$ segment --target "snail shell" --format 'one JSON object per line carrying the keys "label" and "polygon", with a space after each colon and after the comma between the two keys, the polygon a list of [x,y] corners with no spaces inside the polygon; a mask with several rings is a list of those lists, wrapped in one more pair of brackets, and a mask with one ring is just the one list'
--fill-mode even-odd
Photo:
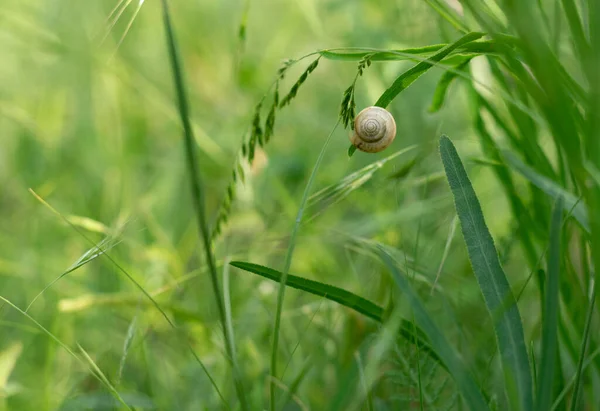
{"label": "snail shell", "polygon": [[382,151],[390,145],[395,138],[396,132],[396,125],[392,114],[383,108],[375,106],[371,106],[364,109],[357,115],[354,121],[354,131],[350,138],[353,145],[358,149],[365,152],[374,153]]}

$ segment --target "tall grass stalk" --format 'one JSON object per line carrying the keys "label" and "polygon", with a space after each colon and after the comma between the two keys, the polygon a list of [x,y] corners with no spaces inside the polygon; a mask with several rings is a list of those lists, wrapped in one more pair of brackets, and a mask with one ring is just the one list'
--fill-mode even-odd
{"label": "tall grass stalk", "polygon": [[193,205],[196,215],[198,230],[204,246],[205,257],[209,270],[213,291],[216,302],[228,358],[232,365],[233,377],[236,390],[242,410],[250,410],[247,402],[240,371],[236,365],[234,345],[230,335],[227,331],[226,311],[218,280],[215,259],[213,253],[205,211],[205,203],[193,134],[192,128],[189,116],[189,106],[184,84],[183,73],[178,53],[177,44],[171,22],[167,0],[162,0],[163,19],[174,84],[176,92],[180,117],[184,132],[185,153],[189,176]]}

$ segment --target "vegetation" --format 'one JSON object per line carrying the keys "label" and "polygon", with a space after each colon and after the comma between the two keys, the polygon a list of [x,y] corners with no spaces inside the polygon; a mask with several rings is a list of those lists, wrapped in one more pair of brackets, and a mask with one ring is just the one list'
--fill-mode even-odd
{"label": "vegetation", "polygon": [[[162,409],[301,410],[594,410],[600,405],[600,365],[595,270],[600,261],[600,3],[593,0],[440,0],[289,2],[220,1],[210,2],[104,0],[97,2],[49,2],[6,0],[0,13],[0,315],[0,410]],[[388,109],[396,118],[397,136],[392,145],[377,155],[358,152],[348,139],[357,111],[373,105]]]}

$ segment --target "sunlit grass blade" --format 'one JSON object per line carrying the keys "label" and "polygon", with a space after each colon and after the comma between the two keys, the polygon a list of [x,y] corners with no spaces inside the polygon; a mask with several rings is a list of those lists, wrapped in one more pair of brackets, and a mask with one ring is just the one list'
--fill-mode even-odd
{"label": "sunlit grass blade", "polygon": [[574,0],[561,0],[562,7],[571,32],[573,43],[581,58],[586,58],[589,50],[589,45],[585,35],[577,7]]}
{"label": "sunlit grass blade", "polygon": [[0,300],[11,307],[25,317],[50,338],[65,350],[70,355],[88,368],[94,377],[103,385],[104,385],[114,398],[122,404],[127,409],[132,410],[123,399],[116,389],[112,385],[108,380],[101,378],[101,372],[99,375],[94,368],[90,366],[89,362],[82,360],[78,355],[73,352],[69,346],[62,341],[55,335],[27,313],[7,299],[0,295]]}
{"label": "sunlit grass blade", "polygon": [[[318,52],[321,56],[329,60],[348,61],[359,61],[367,56],[372,61],[403,61],[407,60],[424,61],[429,60],[431,56],[448,46],[448,44],[436,44],[420,47],[401,49],[383,49],[354,47],[325,49]],[[500,40],[483,40],[464,44],[454,49],[451,53],[446,56],[449,58],[441,63],[445,64],[448,62],[457,63],[465,57],[472,57],[483,54],[497,54],[501,51],[498,46]]]}
{"label": "sunlit grass blade", "polygon": [[426,310],[423,304],[405,276],[400,272],[394,259],[381,247],[378,254],[380,258],[391,273],[399,290],[402,292],[412,310],[416,324],[420,327],[430,340],[431,346],[439,356],[441,360],[446,365],[469,409],[473,410],[482,411],[488,410],[489,408],[479,386],[476,383],[458,354],[452,347]]}
{"label": "sunlit grass blade", "polygon": [[7,408],[2,400],[8,397],[8,381],[22,352],[23,348],[22,342],[15,342],[0,351],[0,409],[5,409]]}
{"label": "sunlit grass blade", "polygon": [[455,42],[443,48],[435,54],[428,58],[427,61],[423,61],[419,63],[399,76],[394,82],[380,97],[374,105],[384,108],[388,106],[395,97],[409,86],[423,74],[429,70],[434,64],[439,62],[455,50],[464,45],[475,41],[484,36],[485,33],[473,32],[465,35]]}
{"label": "sunlit grass blade", "polygon": [[[292,275],[288,273],[286,285],[290,287],[310,293],[328,299],[362,314],[376,322],[383,323],[384,319],[384,309],[376,304],[364,298],[343,289],[323,283]],[[425,334],[418,328],[415,330],[412,322],[407,320],[402,320],[400,331],[401,336],[410,342],[414,344],[418,343],[420,348],[437,361],[439,362],[439,358],[426,339],[424,338]],[[256,264],[246,262],[234,261],[229,264],[235,267],[261,276],[280,283],[282,277],[282,273],[276,270]]]}
{"label": "sunlit grass blade", "polygon": [[561,256],[561,232],[563,205],[560,197],[555,203],[550,230],[550,243],[547,262],[547,278],[545,284],[542,336],[542,349],[537,388],[536,403],[538,411],[545,411],[549,409],[552,402],[553,385],[558,346],[558,327],[560,302],[559,297],[559,279]]}
{"label": "sunlit grass blade", "polygon": [[450,225],[450,229],[449,230],[441,260],[436,273],[435,279],[431,288],[430,294],[433,295],[440,277],[446,260],[449,254],[450,249],[452,242],[454,238],[456,228],[458,224],[458,220],[456,216],[455,216],[452,221]]}
{"label": "sunlit grass blade", "polygon": [[115,55],[120,47],[124,41],[131,28],[139,13],[144,2],[144,0],[138,0],[138,4],[131,17],[128,23],[117,44],[116,47],[115,52],[114,50],[113,55]]}
{"label": "sunlit grass blade", "polygon": [[117,375],[116,384],[119,385],[125,368],[125,364],[127,360],[130,348],[134,338],[137,325],[138,313],[139,315],[140,307],[139,305],[135,316],[129,324],[123,346],[121,358],[119,362],[119,367]]}
{"label": "sunlit grass blade", "polygon": [[[520,314],[505,274],[500,264],[497,251],[484,219],[480,204],[459,156],[449,137],[443,136],[440,141],[440,152],[450,187],[454,196],[456,209],[473,269],[491,316],[496,320],[494,325],[499,349],[502,359],[506,383],[513,409],[529,410],[533,407],[532,380]],[[513,388],[519,400],[512,397]]]}
{"label": "sunlit grass blade", "polygon": [[[378,322],[382,322],[383,314],[383,309],[377,305],[366,299],[343,289],[323,283],[288,274],[286,285],[318,296],[324,297],[356,311]],[[256,264],[238,261],[232,261],[230,264],[235,267],[261,276],[277,282],[281,282],[282,273],[276,270]]]}
{"label": "sunlit grass blade", "polygon": [[584,205],[577,197],[570,193],[555,182],[548,178],[540,174],[535,170],[525,164],[511,152],[504,151],[503,156],[510,166],[511,166],[531,183],[537,187],[549,196],[555,199],[562,197],[563,211],[570,212],[573,216],[585,230],[589,232],[590,228],[588,215]]}
{"label": "sunlit grass blade", "polygon": [[177,98],[178,107],[183,130],[186,160],[191,188],[193,205],[196,215],[196,220],[198,231],[203,243],[206,262],[208,266],[211,280],[212,289],[216,302],[225,342],[226,351],[232,366],[234,383],[242,411],[249,410],[249,406],[245,394],[240,371],[236,366],[234,346],[226,329],[226,316],[224,303],[220,289],[214,256],[211,241],[211,235],[206,218],[204,194],[201,181],[199,163],[196,152],[196,145],[190,120],[188,100],[184,85],[183,70],[180,60],[177,44],[169,13],[167,0],[162,0],[163,19],[168,51]]}

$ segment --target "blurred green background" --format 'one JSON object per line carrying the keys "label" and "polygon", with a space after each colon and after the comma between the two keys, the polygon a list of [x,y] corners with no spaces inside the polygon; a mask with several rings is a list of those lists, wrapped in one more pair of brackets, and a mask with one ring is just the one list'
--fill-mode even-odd
{"label": "blurred green background", "polygon": [[[204,372],[188,350],[188,340],[230,402],[235,396],[213,297],[195,224],[184,160],[183,144],[158,1],[128,2],[118,19],[112,11],[118,0],[64,1],[3,0],[0,15],[0,294],[24,310],[41,290],[79,260],[97,242],[109,238],[110,256],[158,301],[182,332],[175,332],[155,308],[110,260],[101,256],[60,279],[35,301],[28,314],[76,352],[79,344],[126,399],[138,409],[220,409],[221,404]],[[422,281],[416,283],[426,297],[440,265],[455,212],[436,146],[441,133],[450,135],[465,160],[511,282],[520,285],[529,274],[520,251],[510,254],[514,236],[510,213],[489,168],[469,161],[480,155],[462,83],[453,84],[444,109],[434,115],[427,112],[441,69],[434,68],[390,105],[399,127],[394,144],[383,153],[347,156],[348,132],[338,127],[317,178],[314,191],[336,183],[350,173],[411,145],[417,148],[386,163],[371,180],[338,203],[309,210],[299,236],[291,273],[333,284],[385,305],[389,298],[390,282],[382,267],[373,264],[362,242],[375,240],[396,249]],[[172,15],[182,55],[210,221],[214,220],[230,180],[233,165],[250,124],[254,107],[271,85],[282,62],[322,48],[348,46],[403,48],[454,41],[456,33],[422,0],[347,1],[343,0],[171,1]],[[226,259],[249,261],[281,269],[300,198],[321,146],[337,120],[342,93],[353,81],[357,63],[322,60],[291,105],[279,112],[272,142],[257,155],[244,184],[239,184],[231,216],[215,246],[219,271]],[[290,361],[282,380],[282,394],[309,363],[295,400],[285,409],[323,409],[333,403],[345,405],[355,394],[346,376],[355,362],[354,354],[378,327],[357,314],[325,300],[293,290],[287,290],[281,332],[282,368]],[[0,306],[0,409],[113,409],[114,401],[90,371],[15,309],[6,304]],[[439,279],[441,291],[426,300],[428,309],[452,339],[469,364],[486,376],[494,336],[461,239],[455,238]],[[251,403],[259,410],[265,403],[272,327],[276,300],[276,284],[233,268],[229,271],[232,314],[238,355]],[[412,371],[416,353],[409,347],[386,350],[381,379],[373,393],[378,409],[414,408],[418,394]],[[357,83],[357,110],[370,105],[411,62],[375,62]],[[311,60],[289,70],[280,90],[284,94]],[[540,319],[529,314],[527,292],[520,303],[526,331]],[[29,187],[69,220],[79,232],[37,200]],[[456,405],[456,395],[440,395],[440,409]],[[418,160],[404,177],[391,177],[418,156]],[[483,83],[486,79],[485,67],[474,66]],[[431,379],[439,388],[442,382],[432,368]],[[240,22],[245,21],[245,38],[239,37]]]}

